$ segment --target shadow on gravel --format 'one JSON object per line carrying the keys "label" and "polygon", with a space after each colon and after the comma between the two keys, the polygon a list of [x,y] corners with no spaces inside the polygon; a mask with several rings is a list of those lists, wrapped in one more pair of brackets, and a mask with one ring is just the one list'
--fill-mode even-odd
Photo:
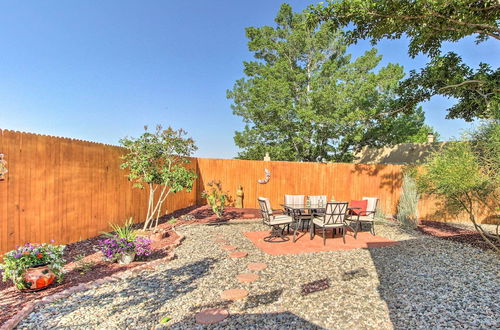
{"label": "shadow on gravel", "polygon": [[450,252],[440,244],[433,244],[430,240],[423,244],[421,240],[413,240],[402,241],[396,246],[368,249],[377,271],[379,282],[378,291],[382,299],[386,302],[391,320],[395,329],[432,328],[489,328],[495,327],[493,316],[498,314],[498,298],[496,289],[499,283],[496,277],[495,264],[493,259],[491,264],[479,259],[473,250],[464,250],[463,254]]}
{"label": "shadow on gravel", "polygon": [[64,308],[69,314],[76,310],[95,309],[97,305],[110,305],[110,311],[104,315],[96,315],[95,323],[75,324],[70,324],[69,327],[90,327],[99,326],[104,317],[109,319],[118,313],[121,327],[140,327],[144,314],[133,314],[128,308],[140,305],[142,310],[148,311],[148,320],[157,320],[162,317],[158,311],[162,305],[170,303],[168,301],[197,289],[197,280],[207,275],[210,269],[217,261],[215,258],[206,258],[199,261],[188,264],[178,268],[168,269],[163,272],[149,272],[145,271],[133,277],[122,280],[113,283],[121,287],[115,292],[108,292],[100,294],[84,294],[77,300],[70,303],[64,303]]}
{"label": "shadow on gravel", "polygon": [[[229,317],[222,321],[213,325],[205,326],[206,328],[217,329],[231,328],[232,329],[324,329],[290,312],[282,312],[280,313],[234,314],[230,314]],[[187,317],[176,323],[167,326],[170,329],[181,329],[201,327],[195,323],[194,315],[190,317]]]}

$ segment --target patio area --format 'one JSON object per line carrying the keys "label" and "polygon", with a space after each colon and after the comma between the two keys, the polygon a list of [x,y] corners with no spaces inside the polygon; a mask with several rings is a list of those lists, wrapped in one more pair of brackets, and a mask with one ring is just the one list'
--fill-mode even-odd
{"label": "patio area", "polygon": [[[377,223],[377,235],[399,243],[390,246],[279,255],[270,255],[257,247],[244,233],[265,231],[270,229],[255,220],[240,220],[226,223],[182,226],[177,230],[187,238],[175,251],[177,259],[140,272],[133,277],[102,285],[96,288],[81,292],[38,309],[19,324],[19,328],[37,328],[42,324],[44,328],[78,327],[87,328],[141,328],[146,329],[167,327],[178,328],[216,327],[237,328],[363,328],[367,329],[459,327],[474,328],[486,328],[498,326],[498,277],[499,261],[494,255],[469,246],[424,235],[417,232],[407,233],[391,223]],[[220,308],[230,315],[218,323],[206,326],[196,323],[197,312],[212,308]],[[296,244],[309,239],[307,235],[299,239]],[[166,317],[172,318],[164,324],[159,321]]]}

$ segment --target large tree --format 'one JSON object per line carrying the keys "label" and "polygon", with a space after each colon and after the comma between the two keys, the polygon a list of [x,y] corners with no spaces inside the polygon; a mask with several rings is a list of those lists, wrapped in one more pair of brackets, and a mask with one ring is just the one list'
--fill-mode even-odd
{"label": "large tree", "polygon": [[261,159],[267,151],[275,160],[312,161],[351,161],[353,151],[367,145],[376,146],[395,143],[411,142],[425,135],[430,128],[424,125],[423,110],[415,108],[404,114],[391,114],[390,110],[395,99],[395,90],[404,74],[402,66],[391,64],[376,70],[382,58],[374,48],[353,61],[347,51],[342,33],[336,30],[332,23],[328,22],[311,27],[307,24],[306,13],[294,13],[289,5],[283,4],[275,20],[276,26],[251,27],[246,29],[249,50],[253,52],[255,61],[244,62],[245,78],[238,80],[227,95],[233,102],[233,113],[242,117],[246,125],[243,131],[236,132],[235,144],[244,150],[238,156],[244,159]]}
{"label": "large tree", "polygon": [[393,111],[411,111],[416,104],[429,99],[435,95],[455,98],[459,101],[448,110],[448,118],[462,118],[469,121],[479,118],[500,118],[500,69],[485,63],[480,63],[477,68],[472,68],[465,64],[459,55],[453,52],[441,53],[442,42],[456,42],[468,36],[475,36],[477,44],[489,39],[497,42],[500,38],[500,2],[496,0],[342,0],[327,2],[311,7],[308,17],[310,26],[314,26],[323,21],[330,23],[333,29],[344,29],[349,43],[354,43],[361,39],[370,39],[373,44],[384,38],[397,39],[406,36],[409,40],[409,56],[414,57],[420,53],[430,55],[431,61],[419,71],[411,71],[408,78],[402,83],[399,89],[400,98]]}

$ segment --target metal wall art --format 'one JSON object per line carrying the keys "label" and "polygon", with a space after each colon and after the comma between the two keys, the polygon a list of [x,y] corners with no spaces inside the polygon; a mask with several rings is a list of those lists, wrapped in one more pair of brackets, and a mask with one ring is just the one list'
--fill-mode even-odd
{"label": "metal wall art", "polygon": [[265,179],[260,179],[259,178],[258,183],[263,184],[265,184],[269,182],[271,176],[270,169],[269,171],[266,167],[264,170],[266,175]]}

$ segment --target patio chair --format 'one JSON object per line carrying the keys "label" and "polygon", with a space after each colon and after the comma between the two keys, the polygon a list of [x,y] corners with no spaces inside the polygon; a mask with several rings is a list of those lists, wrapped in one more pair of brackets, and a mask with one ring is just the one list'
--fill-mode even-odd
{"label": "patio chair", "polygon": [[374,223],[375,219],[375,215],[378,202],[379,199],[375,197],[363,197],[362,200],[367,202],[366,210],[356,211],[352,209],[346,219],[349,222],[355,222],[355,228],[354,226],[355,234],[362,230],[362,225],[368,223],[370,224],[370,232],[375,235]]}
{"label": "patio chair", "polygon": [[311,240],[314,238],[316,226],[323,229],[323,244],[326,245],[326,230],[332,229],[332,237],[334,237],[334,229],[342,229],[343,241],[345,245],[345,236],[346,230],[349,226],[345,221],[348,209],[348,202],[327,202],[325,212],[323,216],[319,217],[317,216],[312,218],[312,223],[310,235]]}
{"label": "patio chair", "polygon": [[[285,209],[285,214],[286,214],[293,217],[297,221],[296,226],[298,226],[302,225],[302,230],[304,230],[305,224],[307,221],[308,225],[311,218],[311,214],[306,214],[302,212],[298,211],[294,216],[290,210],[289,209]],[[300,205],[305,204],[305,195],[290,195],[284,194],[285,204],[295,204]],[[288,233],[289,231],[289,226],[288,228]]]}
{"label": "patio chair", "polygon": [[264,238],[264,241],[268,242],[272,242],[272,238],[280,238],[284,241],[288,241],[290,239],[283,235],[284,229],[279,226],[289,226],[294,220],[292,216],[286,215],[277,215],[273,214],[270,203],[269,199],[264,197],[259,197],[258,200],[264,224],[269,226],[272,228],[271,235]]}

